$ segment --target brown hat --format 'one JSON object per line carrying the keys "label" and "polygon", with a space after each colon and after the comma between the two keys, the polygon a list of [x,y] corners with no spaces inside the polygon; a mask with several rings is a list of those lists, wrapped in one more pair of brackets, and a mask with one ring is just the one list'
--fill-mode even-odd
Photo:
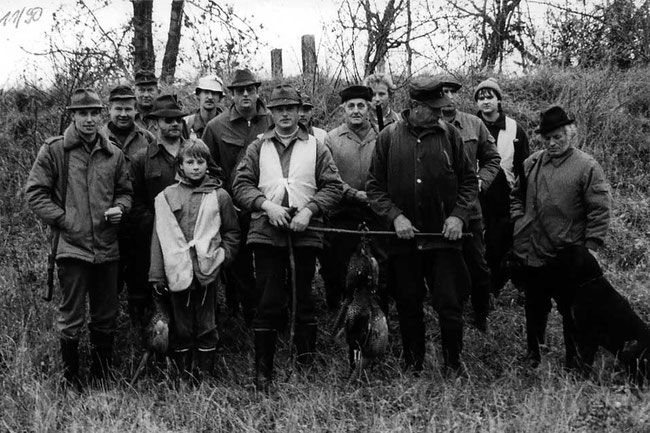
{"label": "brown hat", "polygon": [[541,114],[539,127],[535,131],[535,133],[544,134],[566,125],[574,123],[575,119],[569,118],[566,112],[560,106],[553,106]]}
{"label": "brown hat", "polygon": [[235,71],[231,84],[228,86],[228,89],[232,89],[238,87],[245,87],[250,85],[254,85],[259,87],[261,85],[261,81],[257,80],[257,79],[249,69],[240,69]]}
{"label": "brown hat", "polygon": [[452,101],[446,96],[444,94],[442,90],[443,83],[429,76],[420,76],[411,80],[409,84],[409,95],[411,99],[422,102],[433,108],[442,108],[452,105]]}
{"label": "brown hat", "polygon": [[445,74],[447,75],[441,75],[434,77],[445,87],[450,87],[456,91],[462,88],[462,84],[454,77],[451,75]]}
{"label": "brown hat", "polygon": [[122,100],[137,99],[131,87],[126,85],[119,85],[110,90],[109,97],[109,102],[117,100]]}
{"label": "brown hat", "polygon": [[354,85],[346,88],[342,90],[339,94],[341,97],[343,103],[351,99],[364,99],[368,101],[372,101],[373,95],[373,91],[370,87],[358,85]]}
{"label": "brown hat", "polygon": [[152,112],[146,117],[153,118],[176,118],[183,117],[187,114],[182,111],[182,105],[178,102],[177,95],[171,94],[166,94],[160,96],[154,100]]}
{"label": "brown hat", "polygon": [[302,105],[302,100],[297,90],[290,85],[284,84],[283,85],[279,85],[274,88],[271,94],[270,99],[267,105],[268,108],[278,107],[279,106]]}
{"label": "brown hat", "polygon": [[474,99],[477,100],[479,91],[483,89],[490,89],[495,93],[498,100],[502,100],[502,91],[495,78],[489,78],[478,84],[474,92]]}
{"label": "brown hat", "polygon": [[100,98],[94,90],[90,88],[79,88],[74,90],[70,101],[70,105],[66,107],[67,110],[88,109],[100,109],[104,108]]}
{"label": "brown hat", "polygon": [[138,70],[135,74],[135,85],[154,84],[158,84],[158,81],[153,71],[151,70]]}

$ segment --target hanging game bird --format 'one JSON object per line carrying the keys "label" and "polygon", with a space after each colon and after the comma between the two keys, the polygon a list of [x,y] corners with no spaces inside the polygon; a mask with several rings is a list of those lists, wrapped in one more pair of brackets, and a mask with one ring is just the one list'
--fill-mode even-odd
{"label": "hanging game bird", "polygon": [[153,353],[155,353],[162,357],[166,357],[168,353],[169,320],[169,298],[157,295],[153,295],[154,312],[146,330],[147,340],[148,346],[131,380],[131,384],[135,383]]}
{"label": "hanging game bird", "polygon": [[369,239],[363,235],[356,250],[351,257],[347,268],[346,281],[346,298],[337,315],[334,331],[345,329],[347,342],[349,346],[350,373],[361,372],[375,360],[384,355],[388,344],[388,329],[386,317],[379,305],[376,298],[378,283],[379,269],[377,261],[369,252]]}

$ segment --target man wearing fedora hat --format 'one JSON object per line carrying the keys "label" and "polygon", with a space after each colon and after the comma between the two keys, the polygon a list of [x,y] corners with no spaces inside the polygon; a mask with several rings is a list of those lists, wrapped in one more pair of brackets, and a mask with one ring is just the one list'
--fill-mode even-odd
{"label": "man wearing fedora hat", "polygon": [[219,104],[224,94],[222,80],[214,75],[206,76],[200,78],[195,89],[195,93],[199,101],[199,107],[195,113],[189,115],[184,118],[190,136],[193,137],[201,138],[208,122],[214,118],[223,111]]}
{"label": "man wearing fedora hat", "polygon": [[309,134],[314,136],[318,140],[323,143],[328,132],[320,128],[313,126],[313,110],[314,106],[311,99],[308,95],[302,94],[302,104],[299,108],[299,122],[305,126],[308,130]]}
{"label": "man wearing fedora hat", "polygon": [[119,225],[123,216],[131,207],[132,190],[123,153],[98,131],[103,105],[95,90],[84,88],[73,91],[68,109],[72,116],[72,123],[61,136],[49,138],[40,149],[29,175],[26,186],[28,204],[35,214],[51,227],[53,232],[58,232],[55,252],[62,295],[57,320],[65,379],[70,384],[80,389],[78,346],[86,314],[86,296],[89,300],[90,318],[91,374],[95,380],[105,380],[110,365],[118,307],[118,271],[119,251],[117,239]]}
{"label": "man wearing fedora hat", "polygon": [[[137,153],[146,149],[149,144],[155,141],[155,137],[148,131],[144,130],[135,124],[136,106],[136,98],[132,89],[125,85],[119,85],[111,89],[109,96],[109,120],[102,130],[112,143],[121,149],[124,154],[128,167],[130,167],[130,162]],[[141,300],[140,292],[148,290],[147,280],[143,280],[144,275],[139,274],[136,270],[138,265],[140,246],[136,241],[137,235],[133,229],[134,222],[131,215],[127,215],[123,220],[120,226],[119,236],[120,258],[120,277],[118,283],[119,288],[126,282],[129,302],[128,307],[129,315],[134,325],[140,332],[144,332],[144,324],[139,322],[145,318],[141,313],[137,313],[143,309],[135,305]],[[142,345],[146,340],[146,336],[140,335]]]}
{"label": "man wearing fedora hat", "polygon": [[[383,225],[370,207],[366,191],[367,174],[375,147],[377,131],[369,119],[369,115],[373,93],[371,88],[359,85],[353,85],[342,90],[339,94],[341,98],[341,107],[344,113],[344,123],[328,133],[324,141],[331,152],[343,182],[343,198],[327,217],[327,225],[337,228],[356,230],[364,222],[373,229],[380,229]],[[360,240],[359,237],[330,233],[325,238],[325,247],[319,258],[321,266],[320,270],[324,283],[328,308],[336,310],[344,293],[347,265]],[[380,249],[378,240],[373,239],[373,253],[380,263],[384,265],[383,253]],[[383,286],[385,273],[382,265],[381,280]]]}
{"label": "man wearing fedora hat", "polygon": [[571,312],[570,288],[566,285],[566,276],[555,271],[552,263],[559,249],[572,245],[584,245],[597,257],[597,249],[603,244],[609,228],[611,200],[610,190],[602,169],[593,157],[574,147],[576,140],[576,128],[574,122],[560,106],[554,106],[542,113],[539,127],[534,131],[541,135],[545,148],[531,155],[524,163],[524,176],[519,178],[512,193],[511,217],[514,222],[513,245],[513,255],[521,267],[519,271],[525,293],[525,303],[527,342],[528,349],[526,359],[535,368],[541,360],[539,344],[543,344],[547,318],[553,298],[562,317],[566,355],[565,364],[567,368],[577,367],[577,358],[574,336],[576,331]]}
{"label": "man wearing fedora hat", "polygon": [[[475,171],[466,153],[461,135],[456,128],[441,120],[441,110],[452,102],[442,92],[442,83],[428,76],[419,76],[409,83],[410,108],[402,112],[401,120],[388,126],[379,134],[369,172],[366,188],[369,200],[377,213],[393,226],[397,236],[391,239],[388,250],[389,286],[397,306],[406,369],[412,369],[417,373],[422,370],[425,356],[425,331],[423,307],[425,280],[430,290],[434,309],[438,312],[445,371],[460,372],[460,359],[463,343],[463,304],[468,292],[469,280],[462,254],[462,235],[471,214],[471,207],[477,192],[477,180]],[[415,237],[417,232],[442,233],[440,237]]]}
{"label": "man wearing fedora hat", "polygon": [[[235,168],[249,144],[273,124],[259,95],[260,82],[249,69],[240,69],[235,71],[231,84],[227,86],[232,94],[233,102],[230,108],[213,119],[206,125],[202,138],[210,149],[214,161],[222,168],[226,180],[224,187],[232,195],[232,183],[235,173]],[[259,298],[255,288],[252,253],[246,245],[246,236],[250,222],[250,213],[242,209],[238,214],[242,237],[236,258],[224,271],[226,282],[226,303],[232,313],[236,313],[240,303],[245,322],[250,324],[255,313]]]}
{"label": "man wearing fedora hat", "polygon": [[486,251],[482,210],[478,198],[489,188],[499,171],[500,157],[494,140],[484,124],[477,116],[458,110],[459,96],[458,92],[463,86],[457,79],[450,75],[444,75],[439,77],[443,87],[443,91],[452,103],[442,109],[443,119],[457,128],[464,142],[466,151],[471,162],[476,167],[479,187],[479,193],[472,205],[472,213],[470,217],[468,231],[473,235],[464,239],[463,244],[463,253],[471,278],[471,284],[470,297],[474,315],[474,324],[481,332],[486,332],[491,287],[490,273],[486,259]]}
{"label": "man wearing fedora hat", "polygon": [[137,102],[136,106],[137,110],[135,121],[136,124],[143,129],[152,132],[155,136],[157,123],[153,119],[148,116],[153,109],[154,101],[160,93],[156,76],[152,70],[138,70],[135,74],[135,94]]}
{"label": "man wearing fedora hat", "polygon": [[322,226],[322,217],[341,199],[342,183],[330,152],[326,146],[307,133],[306,127],[298,122],[298,109],[302,102],[297,91],[289,85],[280,85],[273,89],[269,104],[275,125],[250,145],[237,167],[233,188],[236,200],[253,214],[246,244],[254,250],[257,289],[261,296],[253,322],[255,346],[256,385],[263,389],[268,388],[273,374],[273,359],[278,331],[284,326],[284,317],[290,302],[285,287],[290,260],[290,241],[294,251],[296,278],[294,282],[297,300],[295,330],[296,361],[303,366],[311,365],[314,357],[317,329],[311,283],[314,275],[317,250],[322,249],[322,234],[306,230],[308,225]]}

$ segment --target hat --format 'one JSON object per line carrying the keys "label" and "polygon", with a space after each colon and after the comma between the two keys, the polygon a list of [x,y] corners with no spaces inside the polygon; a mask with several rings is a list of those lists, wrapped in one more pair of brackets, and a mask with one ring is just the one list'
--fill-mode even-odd
{"label": "hat", "polygon": [[346,88],[342,90],[339,94],[341,97],[343,103],[349,100],[354,99],[364,99],[368,101],[372,101],[373,95],[373,91],[370,87],[358,85],[354,85]]}
{"label": "hat", "polygon": [[305,108],[310,108],[310,109],[314,107],[313,102],[312,104],[311,98],[307,95],[301,95],[302,103],[302,107]]}
{"label": "hat", "polygon": [[576,120],[568,117],[567,113],[559,106],[553,106],[541,114],[540,119],[540,126],[533,132],[540,134],[544,134],[566,125],[571,124]]}
{"label": "hat", "polygon": [[251,85],[255,85],[259,87],[261,85],[261,81],[257,80],[257,79],[249,69],[239,69],[235,71],[231,84],[228,86],[228,89],[232,89],[238,87],[243,87]]}
{"label": "hat", "polygon": [[138,70],[135,74],[135,85],[153,84],[157,84],[158,82],[157,78],[152,70]]}
{"label": "hat", "polygon": [[94,108],[99,109],[104,108],[100,98],[94,90],[90,88],[79,88],[74,90],[70,101],[70,105],[66,107],[67,110],[88,109]]}
{"label": "hat", "polygon": [[443,86],[450,87],[454,90],[458,91],[461,87],[462,89],[462,84],[455,78],[451,75],[440,75],[435,77],[442,85]]}
{"label": "hat", "polygon": [[302,105],[302,100],[300,94],[290,85],[282,84],[284,85],[279,85],[274,88],[271,94],[267,107],[270,108],[281,106]]}
{"label": "hat", "polygon": [[119,85],[110,90],[109,97],[109,102],[117,100],[122,100],[137,99],[131,87],[127,85]]}
{"label": "hat", "polygon": [[420,76],[413,79],[409,84],[409,94],[410,98],[424,103],[433,108],[440,108],[452,105],[452,101],[446,96],[444,94],[442,90],[443,83],[429,76]]}
{"label": "hat", "polygon": [[209,75],[211,76],[206,76],[199,78],[197,85],[195,89],[195,94],[199,94],[201,90],[205,90],[209,91],[216,92],[223,94],[223,85],[222,80],[218,77],[214,75]]}
{"label": "hat", "polygon": [[164,117],[175,118],[183,117],[187,114],[182,111],[182,107],[179,103],[175,94],[166,94],[160,96],[154,100],[152,112],[146,117],[153,118],[166,118]]}
{"label": "hat", "polygon": [[500,87],[497,82],[495,78],[489,78],[478,84],[474,92],[474,99],[477,100],[477,96],[480,90],[485,89],[489,89],[493,91],[496,95],[498,100],[502,100],[502,92]]}

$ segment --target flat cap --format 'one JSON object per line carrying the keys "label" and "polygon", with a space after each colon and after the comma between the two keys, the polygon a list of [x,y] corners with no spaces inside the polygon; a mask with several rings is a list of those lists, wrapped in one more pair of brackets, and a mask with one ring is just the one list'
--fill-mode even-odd
{"label": "flat cap", "polygon": [[442,82],[430,76],[419,76],[412,79],[408,86],[410,98],[424,103],[433,108],[441,108],[452,105],[452,101],[447,97],[444,94],[442,90],[443,86]]}
{"label": "flat cap", "polygon": [[135,73],[135,85],[153,84],[157,84],[159,82],[155,76],[154,71],[141,69]]}
{"label": "flat cap", "polygon": [[275,87],[272,91],[267,107],[270,108],[281,106],[302,105],[302,100],[300,95],[297,90],[290,85],[286,84],[282,84]]}
{"label": "flat cap", "polygon": [[137,99],[131,87],[127,85],[119,85],[110,90],[109,97],[109,101],[122,100]]}
{"label": "flat cap", "polygon": [[451,75],[447,74],[443,74],[435,77],[435,79],[441,82],[442,86],[447,87],[449,87],[455,90],[459,90],[462,86],[462,85],[459,80],[458,80],[454,77]]}
{"label": "flat cap", "polygon": [[100,98],[94,90],[90,88],[79,88],[74,90],[70,101],[70,105],[66,107],[67,110],[88,109],[100,109],[104,108]]}
{"label": "flat cap", "polygon": [[358,85],[354,85],[346,88],[342,90],[339,94],[342,100],[342,104],[351,99],[364,99],[368,101],[372,101],[373,95],[373,91],[370,87]]}

